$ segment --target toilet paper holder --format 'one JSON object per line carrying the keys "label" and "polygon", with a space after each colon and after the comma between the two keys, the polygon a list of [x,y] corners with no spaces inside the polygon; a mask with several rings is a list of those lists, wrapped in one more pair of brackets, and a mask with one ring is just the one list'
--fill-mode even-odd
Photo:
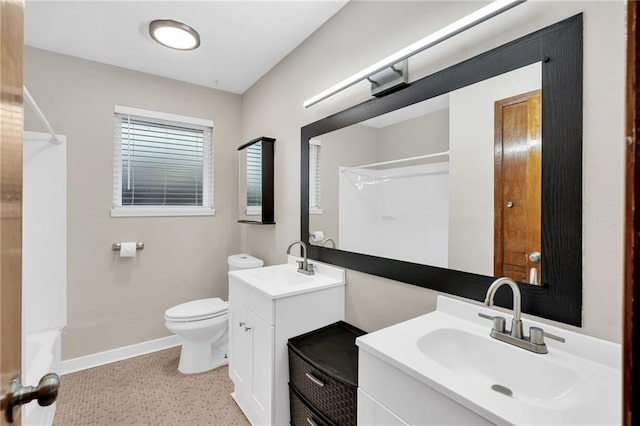
{"label": "toilet paper holder", "polygon": [[[112,249],[113,251],[117,251],[121,250],[121,243],[113,243],[112,245]],[[144,243],[142,242],[136,242],[136,250],[140,250],[144,249]]]}

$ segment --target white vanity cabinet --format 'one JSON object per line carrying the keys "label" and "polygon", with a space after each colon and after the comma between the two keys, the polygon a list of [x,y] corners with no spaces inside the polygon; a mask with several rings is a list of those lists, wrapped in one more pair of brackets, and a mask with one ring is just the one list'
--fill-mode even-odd
{"label": "white vanity cabinet", "polygon": [[419,381],[410,375],[360,348],[359,352],[358,405],[358,425],[367,425],[394,426],[401,425],[492,425],[493,423],[439,392]]}
{"label": "white vanity cabinet", "polygon": [[309,277],[296,273],[296,265],[286,264],[252,270],[232,271],[229,275],[229,375],[234,384],[233,398],[253,425],[289,425],[289,406],[287,342],[289,338],[305,333],[335,322],[344,319],[344,270],[318,264],[316,275]]}

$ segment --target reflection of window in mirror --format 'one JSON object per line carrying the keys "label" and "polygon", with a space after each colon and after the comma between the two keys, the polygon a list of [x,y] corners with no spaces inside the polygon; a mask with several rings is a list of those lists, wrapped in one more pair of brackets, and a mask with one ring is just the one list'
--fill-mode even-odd
{"label": "reflection of window in mirror", "polygon": [[320,165],[321,141],[316,139],[311,139],[309,142],[309,214],[322,214],[323,212],[321,206]]}
{"label": "reflection of window in mirror", "polygon": [[262,215],[262,142],[258,142],[246,148],[246,215]]}

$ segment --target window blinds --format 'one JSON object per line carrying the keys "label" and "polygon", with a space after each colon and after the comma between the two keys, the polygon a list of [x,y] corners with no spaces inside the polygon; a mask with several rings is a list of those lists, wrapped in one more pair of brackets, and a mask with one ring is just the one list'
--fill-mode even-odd
{"label": "window blinds", "polygon": [[310,210],[318,210],[321,208],[320,199],[320,151],[321,146],[320,141],[310,140],[309,143],[309,204]]}
{"label": "window blinds", "polygon": [[246,148],[246,157],[247,201],[247,207],[261,207],[262,203],[262,142],[258,142]]}
{"label": "window blinds", "polygon": [[213,194],[212,163],[212,129],[208,127],[135,116],[127,114],[115,113],[114,118],[115,147],[114,152],[114,206],[197,206],[212,207]]}

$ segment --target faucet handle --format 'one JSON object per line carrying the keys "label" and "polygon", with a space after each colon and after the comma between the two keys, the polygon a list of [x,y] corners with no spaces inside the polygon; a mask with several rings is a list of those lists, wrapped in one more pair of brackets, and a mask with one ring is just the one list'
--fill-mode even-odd
{"label": "faucet handle", "polygon": [[530,342],[537,344],[544,344],[544,338],[546,337],[559,342],[563,343],[567,342],[565,338],[549,333],[545,331],[541,328],[532,326],[529,330],[530,336]]}
{"label": "faucet handle", "polygon": [[542,328],[532,326],[529,330],[531,343],[540,345],[544,344],[544,332]]}
{"label": "faucet handle", "polygon": [[504,317],[498,316],[494,316],[482,313],[478,313],[478,316],[485,319],[492,320],[493,322],[493,329],[502,333],[506,332],[505,331],[506,325],[506,320]]}
{"label": "faucet handle", "polygon": [[555,340],[562,343],[566,343],[566,339],[562,337],[543,331],[543,333],[544,337],[551,338],[549,339]]}
{"label": "faucet handle", "polygon": [[297,260],[298,270],[303,270],[304,268],[304,260]]}
{"label": "faucet handle", "polygon": [[506,323],[506,319],[503,317],[499,316],[495,316],[493,319],[493,329],[501,333],[505,333]]}
{"label": "faucet handle", "polygon": [[314,264],[310,263],[308,263],[307,266],[307,271],[311,274],[309,275],[313,275],[315,271],[314,270]]}

